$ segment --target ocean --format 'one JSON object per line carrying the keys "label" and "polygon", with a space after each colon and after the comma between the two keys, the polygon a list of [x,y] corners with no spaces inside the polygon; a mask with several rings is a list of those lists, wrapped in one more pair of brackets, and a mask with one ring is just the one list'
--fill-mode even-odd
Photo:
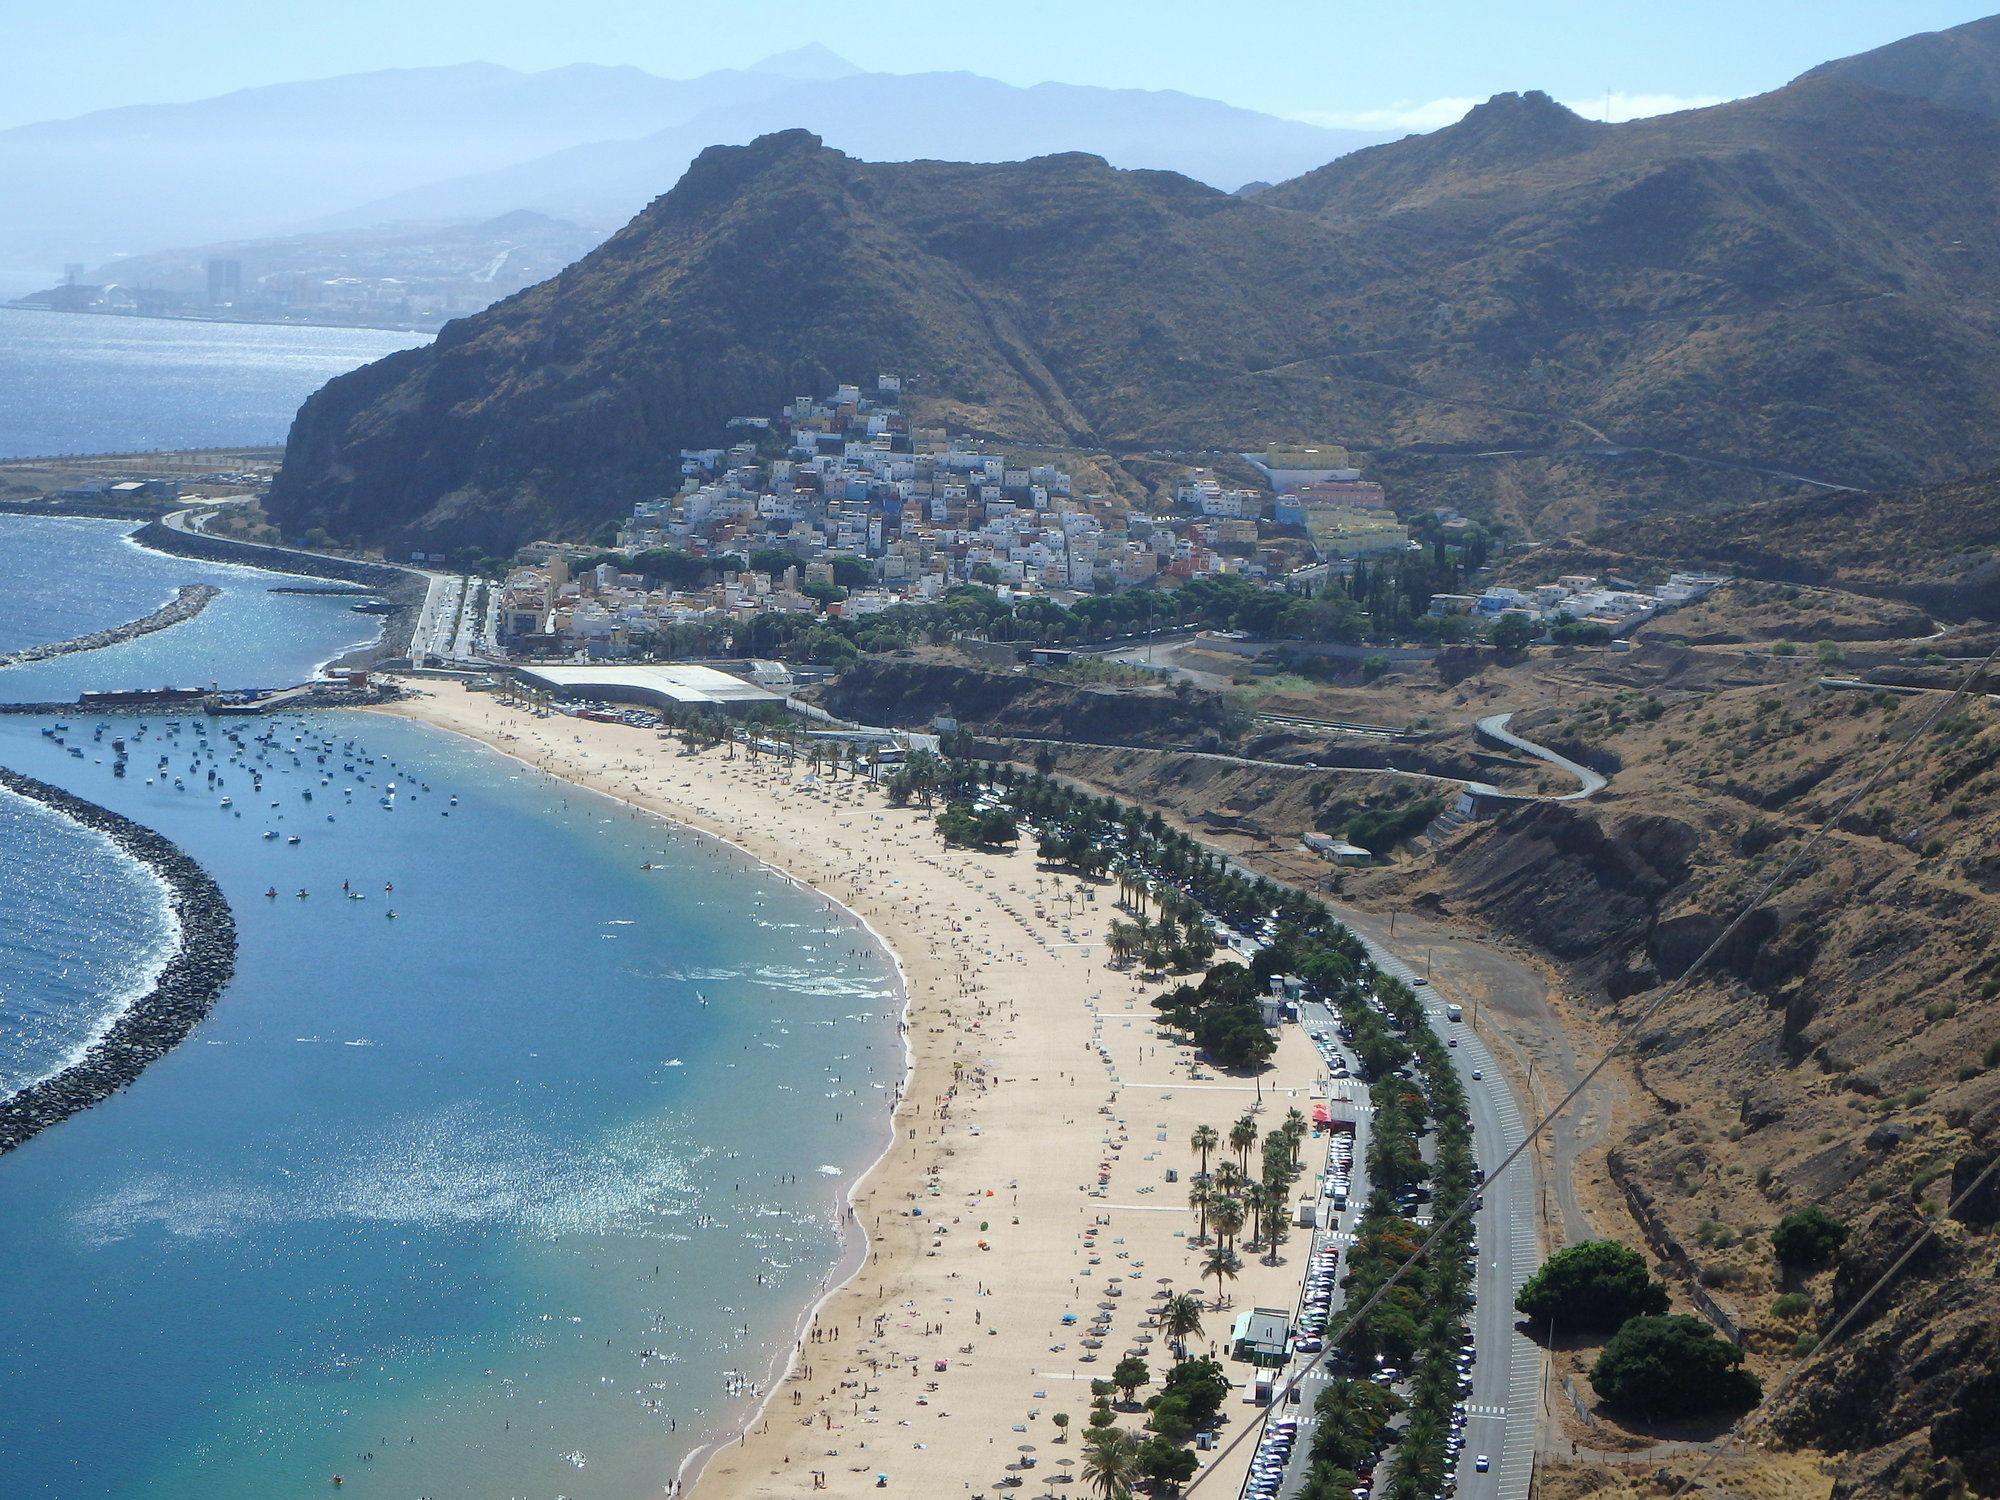
{"label": "ocean", "polygon": [[[728,847],[568,787],[486,748],[378,714],[324,712],[248,720],[124,718],[0,716],[0,763],[63,786],[163,832],[211,870],[241,929],[237,976],[205,1024],[123,1093],[0,1158],[0,1442],[9,1500],[249,1500],[327,1492],[413,1500],[622,1500],[661,1492],[685,1452],[736,1417],[845,1251],[844,1190],[881,1148],[903,1064],[893,963],[845,913]],[[49,640],[146,612],[180,582],[215,581],[226,591],[199,619],[111,649],[0,671],[0,699],[37,701],[134,681],[288,681],[352,642],[360,619],[328,600],[268,593],[278,576],[192,563],[131,547],[115,524],[7,520],[0,589],[30,601],[12,632]],[[0,1081],[43,1073],[87,1039],[158,958],[160,910],[143,871],[45,811],[0,794]],[[38,565],[96,569],[90,605],[33,588]],[[113,774],[115,736],[128,740],[128,775]]]}
{"label": "ocean", "polygon": [[0,458],[281,443],[301,401],[332,377],[396,351],[428,342],[430,335],[379,330],[277,326],[41,312],[0,307]]}

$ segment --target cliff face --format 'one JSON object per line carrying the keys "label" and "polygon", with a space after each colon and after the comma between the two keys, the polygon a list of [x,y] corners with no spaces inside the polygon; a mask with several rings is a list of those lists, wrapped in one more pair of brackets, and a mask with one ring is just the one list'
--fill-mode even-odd
{"label": "cliff face", "polygon": [[313,525],[391,545],[477,542],[497,550],[537,533],[577,536],[678,483],[678,449],[717,444],[729,416],[768,414],[792,396],[890,370],[912,378],[908,402],[923,420],[1028,443],[1126,455],[1318,437],[1350,440],[1406,494],[1499,508],[1530,531],[1756,496],[1795,470],[1864,486],[1939,479],[2000,461],[2000,336],[1986,291],[2000,275],[2000,123],[1832,76],[1731,105],[1612,127],[1585,122],[1541,95],[1501,96],[1450,129],[1362,152],[1246,199],[1167,173],[1118,171],[1080,154],[995,165],[856,162],[796,131],[709,152],[613,240],[552,280],[447,328],[436,342],[333,381],[298,416],[270,508],[288,530]]}

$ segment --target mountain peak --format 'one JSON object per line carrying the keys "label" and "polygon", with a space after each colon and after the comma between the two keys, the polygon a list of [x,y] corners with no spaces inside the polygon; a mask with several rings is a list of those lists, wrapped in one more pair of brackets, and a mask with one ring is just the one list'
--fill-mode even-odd
{"label": "mountain peak", "polygon": [[823,81],[859,75],[864,71],[818,42],[812,42],[798,48],[770,56],[748,66],[745,71],[808,81]]}

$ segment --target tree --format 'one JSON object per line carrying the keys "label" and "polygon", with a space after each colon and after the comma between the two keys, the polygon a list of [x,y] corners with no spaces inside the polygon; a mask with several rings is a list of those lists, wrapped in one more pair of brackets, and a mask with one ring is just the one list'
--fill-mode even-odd
{"label": "tree", "polygon": [[985,846],[992,846],[1010,842],[1018,837],[1018,828],[1013,816],[1003,808],[980,810],[965,802],[951,802],[937,817],[938,832],[948,843]]}
{"label": "tree", "polygon": [[1199,1460],[1195,1453],[1179,1446],[1163,1436],[1156,1436],[1142,1442],[1135,1459],[1135,1471],[1140,1477],[1162,1486],[1170,1493],[1178,1493],[1182,1485],[1194,1476],[1199,1467]]}
{"label": "tree", "polygon": [[1189,1207],[1198,1213],[1198,1226],[1197,1243],[1205,1243],[1207,1239],[1209,1210],[1214,1200],[1214,1190],[1209,1180],[1199,1178],[1189,1189]]}
{"label": "tree", "polygon": [[1217,1245],[1210,1250],[1203,1262],[1202,1273],[1203,1278],[1214,1277],[1217,1282],[1217,1299],[1216,1306],[1219,1310],[1224,1305],[1222,1286],[1224,1279],[1234,1280],[1240,1271],[1242,1264],[1240,1257],[1224,1245]]}
{"label": "tree", "polygon": [[1058,1432],[1056,1440],[1059,1444],[1067,1442],[1067,1430],[1071,1423],[1071,1416],[1066,1412],[1057,1412],[1052,1415],[1051,1420]]}
{"label": "tree", "polygon": [[1329,1464],[1351,1471],[1367,1466],[1382,1445],[1389,1422],[1405,1408],[1404,1400],[1386,1387],[1371,1380],[1346,1378],[1331,1381],[1316,1398],[1311,1458],[1315,1464]]}
{"label": "tree", "polygon": [[1665,1313],[1670,1303],[1665,1288],[1651,1279],[1643,1256],[1617,1241],[1582,1241],[1553,1253],[1523,1287],[1515,1302],[1516,1309],[1537,1323],[1553,1321],[1569,1328],[1612,1331],[1632,1317]]}
{"label": "tree", "polygon": [[1239,1160],[1239,1168],[1247,1172],[1247,1159],[1249,1150],[1255,1145],[1259,1134],[1258,1127],[1253,1117],[1246,1115],[1235,1122],[1230,1128],[1228,1139],[1231,1149],[1237,1153]]}
{"label": "tree", "polygon": [[1175,1294],[1164,1301],[1157,1316],[1157,1322],[1178,1355],[1184,1355],[1186,1340],[1203,1332],[1200,1301],[1194,1294],[1184,1292]]}
{"label": "tree", "polygon": [[1136,1390],[1152,1381],[1150,1371],[1144,1359],[1135,1355],[1127,1355],[1115,1366],[1110,1377],[1112,1384],[1119,1389],[1124,1400],[1130,1403]]}
{"label": "tree", "polygon": [[1762,1398],[1761,1382],[1742,1366],[1742,1352],[1718,1336],[1708,1322],[1686,1315],[1633,1317],[1612,1337],[1590,1372],[1591,1385],[1605,1402],[1650,1417],[1676,1417],[1715,1410],[1748,1408]]}
{"label": "tree", "polygon": [[1830,1261],[1848,1237],[1848,1225],[1816,1204],[1784,1216],[1772,1234],[1771,1244],[1776,1259],[1782,1265],[1799,1268],[1820,1267]]}
{"label": "tree", "polygon": [[1131,1493],[1131,1482],[1136,1476],[1136,1467],[1140,1441],[1131,1433],[1117,1427],[1102,1427],[1086,1435],[1082,1471],[1085,1479],[1104,1500],[1127,1500]]}
{"label": "tree", "polygon": [[1225,1249],[1243,1226],[1246,1215],[1243,1201],[1232,1196],[1217,1196],[1210,1202],[1208,1215],[1209,1219]]}
{"label": "tree", "polygon": [[1219,1144],[1218,1132],[1211,1126],[1205,1124],[1196,1128],[1190,1139],[1190,1147],[1200,1157],[1200,1172],[1206,1175],[1210,1156]]}
{"label": "tree", "polygon": [[1524,615],[1509,613],[1501,616],[1490,629],[1489,638],[1492,645],[1503,654],[1520,653],[1541,634],[1539,626]]}

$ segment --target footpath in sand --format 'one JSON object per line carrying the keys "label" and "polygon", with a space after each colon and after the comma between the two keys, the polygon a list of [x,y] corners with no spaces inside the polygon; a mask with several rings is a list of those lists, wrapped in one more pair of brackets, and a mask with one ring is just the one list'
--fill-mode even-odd
{"label": "footpath in sand", "polygon": [[[694,756],[648,729],[531,713],[487,694],[412,682],[425,693],[388,710],[477,738],[554,774],[723,837],[844,903],[868,921],[902,961],[913,1069],[887,1153],[856,1189],[855,1218],[868,1237],[868,1260],[802,1329],[790,1374],[773,1388],[747,1431],[711,1451],[691,1492],[705,1500],[803,1495],[988,1495],[1017,1477],[1021,1495],[1082,1492],[1080,1453],[1093,1378],[1104,1378],[1128,1351],[1144,1354],[1156,1380],[1173,1361],[1150,1316],[1168,1290],[1203,1290],[1187,1181],[1197,1165],[1188,1141],[1196,1126],[1227,1127],[1248,1112],[1267,1130],[1295,1106],[1308,1115],[1319,1060],[1297,1028],[1287,1028],[1263,1085],[1196,1072],[1190,1051],[1156,1030],[1149,1001],[1159,988],[1107,967],[1103,933],[1114,912],[1104,889],[1038,869],[1033,854],[948,850],[925,810],[891,808],[867,781],[715,748]],[[1235,1312],[1250,1305],[1294,1307],[1304,1258],[1304,1231],[1271,1267],[1252,1253],[1188,1352],[1219,1354]],[[1252,1445],[1242,1444],[1203,1488],[1235,1494]],[[1225,1438],[1255,1414],[1237,1392],[1224,1407]],[[1252,1367],[1223,1361],[1240,1387]],[[1120,1425],[1142,1431],[1137,1412],[1120,1412]],[[1051,1417],[1069,1414],[1067,1440]]]}

